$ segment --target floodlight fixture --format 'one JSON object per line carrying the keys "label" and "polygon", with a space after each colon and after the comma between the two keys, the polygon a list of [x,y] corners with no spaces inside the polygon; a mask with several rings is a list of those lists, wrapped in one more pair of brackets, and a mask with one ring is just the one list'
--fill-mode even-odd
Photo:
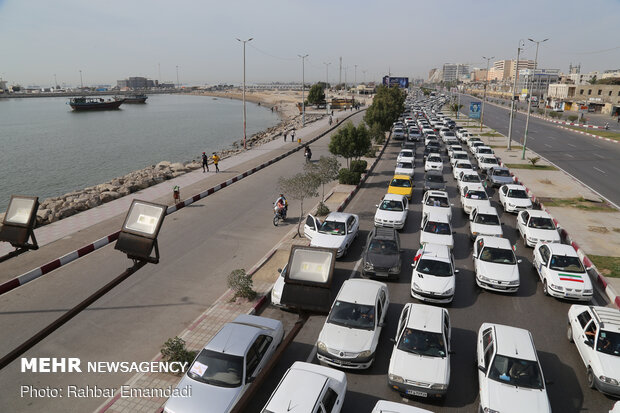
{"label": "floodlight fixture", "polygon": [[[34,233],[34,227],[36,223],[37,210],[39,206],[38,197],[30,196],[12,195],[0,229],[0,241],[8,242],[17,249],[27,250],[32,249],[38,249],[38,245]],[[32,243],[27,242],[32,239]]]}
{"label": "floodlight fixture", "polygon": [[[115,248],[125,253],[130,259],[149,262],[157,264],[159,261],[159,253],[157,241],[157,237],[167,211],[168,206],[134,199],[128,212],[116,243]],[[154,248],[156,256],[150,256]]]}

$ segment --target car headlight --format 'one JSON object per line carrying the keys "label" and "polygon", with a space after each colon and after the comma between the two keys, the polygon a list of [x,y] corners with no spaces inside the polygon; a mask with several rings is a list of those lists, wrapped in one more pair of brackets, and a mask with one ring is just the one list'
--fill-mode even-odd
{"label": "car headlight", "polygon": [[339,254],[343,252],[343,249],[342,248],[338,248],[337,253]]}
{"label": "car headlight", "polygon": [[533,242],[538,242],[539,240],[537,238],[531,237],[527,237],[527,239]]}
{"label": "car headlight", "polygon": [[587,289],[583,290],[583,293],[586,294],[592,294],[593,292],[593,290],[591,289]]}
{"label": "car headlight", "polygon": [[618,381],[616,379],[610,378],[602,375],[598,377],[600,378],[599,379],[604,382],[608,384],[616,385],[616,386],[618,385]]}
{"label": "car headlight", "polygon": [[515,207],[517,206],[511,203],[508,203],[508,206],[511,207]]}
{"label": "car headlight", "polygon": [[449,295],[453,294],[454,290],[454,288],[449,288],[448,290],[444,291],[443,295],[444,294],[445,295]]}
{"label": "car headlight", "polygon": [[322,351],[327,351],[327,347],[326,344],[320,341],[317,341],[317,348]]}
{"label": "car headlight", "polygon": [[395,382],[400,383],[404,383],[404,379],[400,376],[392,374],[388,374],[389,380]]}
{"label": "car headlight", "polygon": [[414,282],[413,287],[414,290],[420,290],[420,287],[418,283]]}
{"label": "car headlight", "polygon": [[486,407],[483,410],[484,413],[500,413],[499,411]]}
{"label": "car headlight", "polygon": [[516,280],[508,282],[508,285],[513,285],[511,286],[519,285],[520,281],[519,283],[519,280]]}
{"label": "car headlight", "polygon": [[564,291],[564,287],[558,285],[552,284],[550,284],[550,287],[559,291]]}
{"label": "car headlight", "polygon": [[479,275],[479,277],[482,281],[489,282],[491,281],[488,277],[481,275]]}
{"label": "car headlight", "polygon": [[364,265],[364,270],[369,271],[374,269],[374,267],[372,263],[368,262],[367,261]]}
{"label": "car headlight", "polygon": [[474,231],[473,233],[472,231],[472,236],[475,237],[476,237],[480,234],[479,233]]}
{"label": "car headlight", "polygon": [[388,270],[391,272],[396,272],[396,273],[400,272],[400,266],[394,266],[396,267],[392,267]]}
{"label": "car headlight", "polygon": [[430,388],[436,390],[443,390],[447,389],[448,385],[446,384],[432,384]]}
{"label": "car headlight", "polygon": [[372,351],[371,350],[367,350],[359,353],[358,356],[360,358],[366,358],[371,356],[372,355]]}

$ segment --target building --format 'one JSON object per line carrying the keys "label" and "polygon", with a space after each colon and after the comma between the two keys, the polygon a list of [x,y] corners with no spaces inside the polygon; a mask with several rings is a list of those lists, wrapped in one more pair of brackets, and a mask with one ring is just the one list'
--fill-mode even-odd
{"label": "building", "polygon": [[466,64],[457,64],[447,63],[443,65],[443,75],[442,80],[445,82],[454,82],[458,80],[464,79],[469,79],[470,70],[470,66]]}
{"label": "building", "polygon": [[431,81],[431,80],[437,71],[438,69],[436,68],[434,68],[430,70],[428,76],[428,80]]}
{"label": "building", "polygon": [[153,88],[157,86],[156,82],[152,80],[148,79],[144,77],[130,77],[127,79],[117,81],[117,86],[121,89],[142,89]]}
{"label": "building", "polygon": [[483,82],[487,81],[487,78],[490,82],[489,71],[488,73],[486,69],[474,69],[471,77],[473,82]]}
{"label": "building", "polygon": [[515,67],[519,70],[526,69],[535,69],[536,65],[535,61],[531,60],[524,60],[520,59],[517,66],[515,64],[516,60],[501,60],[494,62],[489,74],[489,80],[502,81],[509,81],[513,79],[515,74]]}
{"label": "building", "polygon": [[548,97],[553,107],[561,107],[565,110],[570,110],[577,111],[582,107],[587,107],[588,111],[616,116],[620,116],[620,85],[588,84],[577,85],[573,84],[549,84]]}
{"label": "building", "polygon": [[0,79],[0,93],[8,93],[9,91],[7,85],[7,81],[6,81]]}
{"label": "building", "polygon": [[599,78],[600,73],[596,71],[592,72],[586,73],[577,73],[561,74],[559,81],[561,83],[573,84],[578,85],[590,84],[588,82],[594,78]]}
{"label": "building", "polygon": [[429,73],[429,83],[437,83],[442,81],[443,77],[443,71],[440,69],[432,69]]}
{"label": "building", "polygon": [[613,78],[620,78],[620,69],[617,69],[613,70],[607,70],[602,74],[600,78],[602,79]]}
{"label": "building", "polygon": [[547,94],[550,84],[558,82],[560,71],[559,69],[523,69],[519,71],[519,75],[517,81],[517,87],[515,94],[543,97]]}

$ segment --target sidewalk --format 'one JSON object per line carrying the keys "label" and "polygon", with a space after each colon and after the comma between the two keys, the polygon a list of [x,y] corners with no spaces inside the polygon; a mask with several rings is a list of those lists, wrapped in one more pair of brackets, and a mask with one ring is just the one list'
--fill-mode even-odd
{"label": "sidewalk", "polygon": [[[531,198],[540,204],[542,209],[547,210],[556,220],[564,238],[571,243],[582,257],[586,266],[593,265],[588,256],[619,257],[618,248],[620,244],[620,212],[613,206],[605,202],[592,190],[542,157],[537,164],[541,166],[541,170],[531,169],[530,159],[540,155],[526,148],[525,160],[522,160],[522,148],[516,143],[511,151],[506,150],[507,137],[498,133],[497,137],[480,136],[483,141],[492,146],[496,156],[509,167],[517,181],[526,187]],[[606,277],[594,266],[598,280],[612,303],[620,308],[620,278]],[[469,131],[479,135],[479,131],[469,126]]]}

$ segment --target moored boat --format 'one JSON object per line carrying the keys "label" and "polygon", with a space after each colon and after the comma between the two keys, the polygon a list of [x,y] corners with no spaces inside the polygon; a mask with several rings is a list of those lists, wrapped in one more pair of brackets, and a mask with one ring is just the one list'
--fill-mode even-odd
{"label": "moored boat", "polygon": [[118,109],[126,100],[117,98],[107,100],[103,98],[95,97],[77,97],[69,99],[69,104],[74,111],[95,110],[111,110]]}
{"label": "moored boat", "polygon": [[138,104],[146,103],[147,98],[149,97],[145,94],[135,94],[131,95],[126,95],[125,98],[125,102],[123,103],[140,103]]}

